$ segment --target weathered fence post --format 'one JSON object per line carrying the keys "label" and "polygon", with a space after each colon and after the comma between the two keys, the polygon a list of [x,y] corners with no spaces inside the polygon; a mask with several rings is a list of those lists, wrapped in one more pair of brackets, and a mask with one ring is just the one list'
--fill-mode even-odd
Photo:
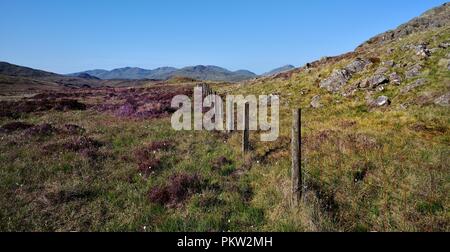
{"label": "weathered fence post", "polygon": [[292,195],[293,203],[296,207],[300,203],[302,195],[302,182],[301,159],[301,109],[294,109],[293,112],[292,138]]}
{"label": "weathered fence post", "polygon": [[249,113],[250,115],[249,106],[249,102],[246,102],[245,104],[244,119],[243,117],[244,126],[243,137],[242,146],[242,150],[243,154],[247,153],[249,150],[250,145],[249,144],[249,126],[250,122],[249,121]]}

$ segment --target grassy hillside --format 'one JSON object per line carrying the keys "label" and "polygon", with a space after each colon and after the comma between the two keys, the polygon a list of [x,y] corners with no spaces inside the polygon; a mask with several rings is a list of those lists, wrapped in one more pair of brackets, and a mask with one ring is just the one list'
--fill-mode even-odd
{"label": "grassy hillside", "polygon": [[[251,171],[255,195],[253,205],[264,209],[266,219],[265,230],[302,230],[419,231],[449,230],[449,158],[450,150],[449,127],[450,117],[448,101],[450,89],[450,75],[448,67],[450,50],[447,45],[450,40],[449,26],[445,26],[405,37],[391,42],[334,58],[327,58],[301,69],[272,78],[266,78],[244,84],[238,89],[228,89],[223,92],[255,94],[280,94],[282,103],[281,128],[283,137],[290,137],[291,108],[303,108],[304,115],[303,128],[304,169],[307,195],[302,208],[294,209],[289,206],[289,150],[287,140],[283,148],[274,153],[264,144],[255,142],[256,153],[271,153],[268,157]],[[344,68],[359,58],[372,61],[364,70],[352,76],[340,90],[334,93],[319,87],[320,82],[332,75],[333,70]],[[402,80],[400,84],[390,83],[373,88],[359,88],[363,80],[375,75],[382,67],[385,75],[396,72]],[[428,58],[417,54],[416,45],[426,44],[433,51]],[[388,106],[377,107],[372,105],[373,100],[381,96],[387,96],[392,103]],[[417,76],[408,78],[406,72],[418,64],[422,67]],[[320,108],[311,108],[311,102],[315,97],[319,97]]]}

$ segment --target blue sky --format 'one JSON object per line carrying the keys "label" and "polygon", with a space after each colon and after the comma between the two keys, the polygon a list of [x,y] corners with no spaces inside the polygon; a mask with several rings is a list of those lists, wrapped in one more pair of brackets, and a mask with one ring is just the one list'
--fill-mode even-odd
{"label": "blue sky", "polygon": [[392,29],[431,8],[447,2],[442,0],[295,0],[260,1],[254,0],[163,0],[158,1],[130,0],[39,0],[0,0],[0,60],[59,73],[68,73],[91,69],[110,69],[127,66],[150,68],[165,66],[180,67],[199,64],[223,66],[231,70],[246,69],[259,73],[287,64],[299,66],[323,56],[336,55],[352,50],[358,45],[376,34]]}

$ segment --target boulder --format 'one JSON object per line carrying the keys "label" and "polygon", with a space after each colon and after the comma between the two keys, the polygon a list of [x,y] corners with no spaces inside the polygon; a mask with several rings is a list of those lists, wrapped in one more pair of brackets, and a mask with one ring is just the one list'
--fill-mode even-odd
{"label": "boulder", "polygon": [[358,58],[351,63],[345,67],[345,71],[346,70],[352,74],[353,74],[363,71],[366,66],[370,64],[370,62],[360,58]]}
{"label": "boulder", "polygon": [[352,75],[348,70],[343,69],[341,70],[334,70],[330,77],[320,82],[319,86],[322,88],[326,89],[331,92],[335,92],[339,91],[342,86],[346,84],[349,79],[350,81],[350,79]]}
{"label": "boulder", "polygon": [[368,88],[366,87],[374,88],[378,87],[380,85],[388,83],[390,81],[383,75],[377,74],[363,81],[360,85],[361,88]]}
{"label": "boulder", "polygon": [[373,101],[371,105],[376,107],[389,106],[391,103],[390,99],[386,96],[381,96],[377,98],[377,99]]}

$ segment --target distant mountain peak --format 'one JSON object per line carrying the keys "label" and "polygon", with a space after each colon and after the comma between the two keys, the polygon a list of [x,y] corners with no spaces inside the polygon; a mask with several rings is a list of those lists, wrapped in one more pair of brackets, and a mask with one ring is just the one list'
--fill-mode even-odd
{"label": "distant mountain peak", "polygon": [[263,76],[269,76],[274,75],[285,72],[295,69],[295,66],[291,65],[288,64],[288,65],[283,66],[272,70],[268,72],[263,74]]}

